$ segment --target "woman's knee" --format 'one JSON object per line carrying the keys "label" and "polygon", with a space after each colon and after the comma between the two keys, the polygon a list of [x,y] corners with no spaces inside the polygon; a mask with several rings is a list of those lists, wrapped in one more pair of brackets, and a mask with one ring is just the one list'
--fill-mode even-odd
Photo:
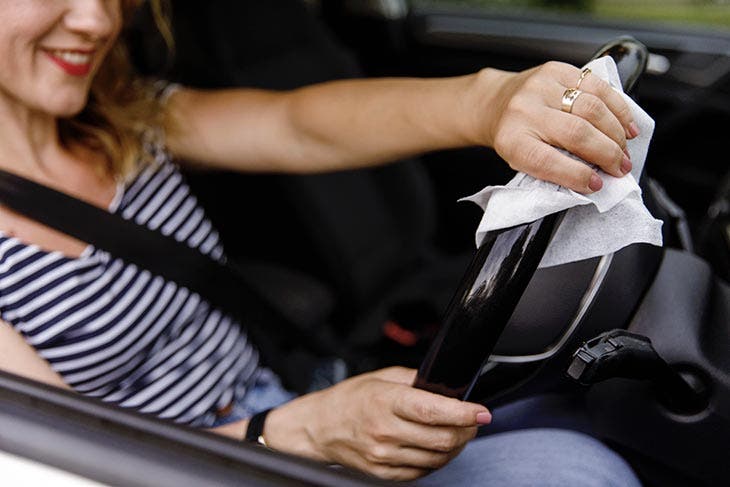
{"label": "woman's knee", "polygon": [[641,485],[626,461],[599,441],[584,434],[566,430],[550,429],[532,429],[503,433],[478,439],[470,443],[462,454],[443,469],[421,480],[417,485],[478,485],[501,486],[611,486],[631,487]]}

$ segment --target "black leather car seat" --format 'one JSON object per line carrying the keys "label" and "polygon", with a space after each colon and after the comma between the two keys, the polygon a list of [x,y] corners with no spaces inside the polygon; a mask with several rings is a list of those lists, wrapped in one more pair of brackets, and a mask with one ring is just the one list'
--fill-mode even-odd
{"label": "black leather car seat", "polygon": [[[427,322],[437,322],[466,265],[468,257],[446,257],[431,244],[436,222],[432,184],[420,162],[411,160],[375,169],[302,176],[276,175],[193,174],[190,181],[220,228],[229,251],[307,273],[325,284],[335,298],[334,312],[326,320],[335,326],[337,334],[349,344],[372,344],[380,337],[382,324],[394,317],[420,326]],[[173,7],[177,57],[167,76],[185,84],[202,87],[246,86],[274,89],[288,89],[328,80],[361,76],[355,57],[338,43],[322,22],[300,0],[213,0],[206,2],[176,0]],[[149,37],[137,35],[136,58],[143,71],[155,71],[164,59]],[[417,351],[410,365],[416,365],[423,352]],[[149,29],[142,20],[137,29]]]}

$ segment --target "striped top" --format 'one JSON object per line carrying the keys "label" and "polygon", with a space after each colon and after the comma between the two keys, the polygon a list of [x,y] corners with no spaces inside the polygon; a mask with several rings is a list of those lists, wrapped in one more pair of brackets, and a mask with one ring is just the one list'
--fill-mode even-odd
{"label": "striped top", "polygon": [[[196,293],[91,246],[87,247],[79,258],[71,258],[57,251],[47,251],[0,233],[0,317],[14,327],[71,387],[80,393],[150,414],[195,426],[210,427],[216,419],[215,411],[243,398],[259,376],[258,354],[237,322],[208,303]],[[109,210],[127,219],[174,237],[216,259],[225,260],[224,251],[218,235],[170,157],[159,143],[147,142],[144,149],[151,161],[119,188]]]}

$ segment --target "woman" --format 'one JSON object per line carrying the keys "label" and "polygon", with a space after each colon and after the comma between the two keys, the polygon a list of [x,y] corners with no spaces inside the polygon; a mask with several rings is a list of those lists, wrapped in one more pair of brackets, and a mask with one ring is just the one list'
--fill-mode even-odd
{"label": "woman", "polygon": [[[430,150],[476,145],[493,146],[514,168],[587,194],[602,189],[599,173],[554,149],[561,146],[620,178],[631,169],[625,140],[638,134],[627,105],[605,82],[587,75],[570,113],[561,110],[561,97],[582,75],[576,67],[553,62],[519,74],[487,69],[472,75],[437,80],[391,79],[334,82],[285,93],[250,90],[206,92],[180,88],[152,96],[154,89],[131,76],[119,32],[138,4],[137,0],[0,0],[0,167],[68,193],[182,241],[219,260],[225,257],[218,237],[168,155],[207,167],[249,171],[314,172],[370,166]],[[459,454],[491,416],[484,406],[441,397],[410,387],[415,371],[393,368],[354,377],[328,389],[293,399],[269,370],[260,366],[256,349],[237,322],[186,289],[0,207],[0,368],[131,408],[241,439],[248,428],[250,414],[274,406],[260,432],[272,448],[330,463],[346,465],[389,479],[415,479],[442,467]],[[474,441],[455,463],[421,481],[470,483],[487,478],[494,484],[528,482],[632,484],[636,480],[622,461],[594,440],[567,432],[533,430]]]}

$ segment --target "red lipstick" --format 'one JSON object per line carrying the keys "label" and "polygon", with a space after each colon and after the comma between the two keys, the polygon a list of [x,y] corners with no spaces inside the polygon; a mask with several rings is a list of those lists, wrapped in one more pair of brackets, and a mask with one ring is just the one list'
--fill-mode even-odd
{"label": "red lipstick", "polygon": [[78,62],[78,59],[73,61],[56,54],[60,51],[44,51],[52,61],[69,75],[78,77],[85,76],[90,73],[93,65],[92,58],[90,55],[93,51],[62,51],[79,57],[89,59],[85,62]]}

